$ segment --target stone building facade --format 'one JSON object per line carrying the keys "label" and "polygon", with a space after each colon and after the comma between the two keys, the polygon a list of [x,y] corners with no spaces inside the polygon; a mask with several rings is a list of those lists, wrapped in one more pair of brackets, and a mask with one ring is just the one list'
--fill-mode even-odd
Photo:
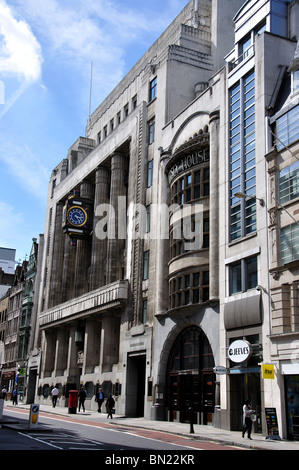
{"label": "stone building facade", "polygon": [[[40,262],[37,329],[35,351],[40,363],[36,373],[37,396],[40,403],[50,403],[50,390],[56,384],[60,389],[60,406],[67,406],[69,391],[84,383],[87,390],[87,408],[96,409],[95,397],[99,388],[115,395],[117,413],[188,422],[193,408],[194,422],[238,430],[241,426],[243,400],[249,398],[257,412],[255,432],[267,432],[266,408],[277,407],[279,429],[286,434],[285,397],[280,396],[281,368],[276,366],[273,380],[262,377],[263,366],[277,361],[278,344],[285,344],[286,336],[277,340],[277,323],[285,316],[286,334],[297,333],[296,306],[292,319],[273,310],[274,297],[296,300],[296,255],[293,261],[291,287],[276,286],[272,273],[286,271],[270,254],[270,241],[276,229],[271,215],[280,211],[268,194],[268,169],[277,173],[282,153],[277,158],[271,138],[283,81],[296,51],[298,1],[250,0],[191,0],[169,27],[90,117],[85,134],[72,145],[66,158],[53,171],[50,181],[43,248]],[[240,361],[233,352],[241,349],[250,353]],[[236,340],[244,346],[234,347]]]}
{"label": "stone building facade", "polygon": [[[39,302],[39,325],[42,336],[42,362],[38,384],[38,392],[41,402],[48,402],[51,387],[56,384],[60,387],[62,403],[67,403],[68,391],[83,382],[87,389],[90,408],[96,408],[95,395],[100,385],[106,394],[112,392],[116,395],[118,413],[165,417],[172,405],[166,405],[168,381],[163,376],[169,368],[166,353],[174,339],[189,326],[189,320],[179,321],[166,314],[170,309],[175,318],[180,315],[181,306],[190,304],[190,313],[198,309],[201,321],[194,320],[195,330],[185,332],[209,349],[209,356],[218,355],[218,321],[216,280],[212,302],[209,298],[209,274],[210,256],[215,259],[217,253],[209,249],[209,160],[210,120],[213,129],[212,138],[217,136],[217,117],[209,115],[219,105],[212,99],[200,112],[193,102],[208,86],[209,80],[224,64],[223,58],[235,43],[232,22],[233,13],[242,5],[241,1],[191,1],[163,34],[91,116],[84,137],[80,137],[71,147],[67,157],[54,170],[50,181]],[[198,241],[196,250],[181,252],[178,216],[169,209],[172,204],[180,205],[184,190],[177,187],[185,177],[187,186],[190,176],[187,171],[180,172],[180,179],[168,175],[181,158],[188,158],[191,150],[194,155],[191,188],[194,214],[186,217],[190,230],[194,223],[205,223],[205,234]],[[206,394],[213,395],[214,380],[209,386],[214,361],[210,359],[205,387],[210,387]],[[193,287],[188,300],[180,285],[182,278]],[[181,129],[177,128],[178,117],[186,107],[188,112],[181,120]],[[170,419],[179,419],[175,410]],[[215,211],[216,200],[212,197],[212,204]],[[172,218],[170,235],[168,220]],[[163,369],[156,369],[161,362]]]}

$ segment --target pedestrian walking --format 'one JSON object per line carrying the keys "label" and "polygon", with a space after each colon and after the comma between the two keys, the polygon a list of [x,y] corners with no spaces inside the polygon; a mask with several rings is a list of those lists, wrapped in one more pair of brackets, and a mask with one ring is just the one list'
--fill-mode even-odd
{"label": "pedestrian walking", "polygon": [[7,400],[7,389],[4,387],[2,390],[2,398],[3,400]]}
{"label": "pedestrian walking", "polygon": [[52,399],[52,405],[55,409],[55,405],[56,407],[59,392],[58,388],[56,386],[52,389],[51,393]]}
{"label": "pedestrian walking", "polygon": [[101,412],[101,408],[104,401],[104,393],[102,392],[102,388],[100,388],[98,394],[97,394],[98,410],[99,414]]}
{"label": "pedestrian walking", "polygon": [[79,393],[79,404],[78,409],[79,413],[80,411],[81,405],[84,413],[85,411],[85,405],[84,405],[87,394],[87,393],[84,387],[82,386]]}
{"label": "pedestrian walking", "polygon": [[255,412],[255,411],[251,409],[251,406],[248,400],[246,400],[243,407],[243,424],[242,437],[244,438],[245,433],[247,432],[248,438],[248,439],[252,440],[251,436],[252,426],[252,416]]}
{"label": "pedestrian walking", "polygon": [[106,407],[106,408],[108,415],[107,414],[107,419],[108,419],[110,415],[111,419],[113,418],[112,415],[115,403],[115,401],[110,393],[108,400],[107,398]]}
{"label": "pedestrian walking", "polygon": [[16,405],[18,404],[18,395],[16,387],[13,391],[12,398],[12,403]]}

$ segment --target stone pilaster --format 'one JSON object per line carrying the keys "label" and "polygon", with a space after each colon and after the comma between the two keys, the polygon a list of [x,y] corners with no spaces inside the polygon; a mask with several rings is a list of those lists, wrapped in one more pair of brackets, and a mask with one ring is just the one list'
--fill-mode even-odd
{"label": "stone pilaster", "polygon": [[219,300],[219,221],[219,111],[216,111],[210,114],[210,212],[209,216],[210,222],[210,248],[209,252],[210,292],[210,300],[215,301]]}
{"label": "stone pilaster", "polygon": [[113,212],[109,218],[108,227],[108,237],[107,260],[107,285],[122,278],[121,271],[121,256],[123,248],[124,248],[125,226],[121,221],[126,221],[124,215],[125,206],[119,211],[119,202],[125,203],[126,190],[125,181],[125,173],[127,166],[127,161],[126,157],[120,154],[114,154],[111,159],[111,175],[110,198],[110,204]]}
{"label": "stone pilaster", "polygon": [[96,170],[95,179],[95,189],[94,212],[93,238],[92,241],[91,265],[90,272],[90,290],[94,290],[106,284],[106,268],[105,270],[107,254],[107,238],[104,238],[97,233],[97,225],[104,215],[103,213],[104,205],[109,204],[108,191],[109,193],[109,172],[105,167],[100,167]]}
{"label": "stone pilaster", "polygon": [[72,244],[71,240],[67,235],[65,238],[65,247],[63,267],[62,280],[62,292],[61,301],[62,303],[73,298],[74,296],[74,280],[75,274],[76,258],[77,246]]}
{"label": "stone pilaster", "polygon": [[[81,240],[81,239],[77,241],[77,248],[76,259],[74,287],[74,296],[78,297],[89,291],[89,275],[88,271],[90,266],[91,258],[91,242],[90,237],[88,237]],[[82,181],[80,189],[80,196],[87,199],[92,200],[93,198],[93,186],[92,182],[88,181]]]}
{"label": "stone pilaster", "polygon": [[117,364],[119,356],[119,340],[120,322],[118,317],[110,316],[103,316],[102,321],[101,339],[100,352],[100,360],[101,372],[108,372],[112,371],[113,364]]}
{"label": "stone pilaster", "polygon": [[50,282],[49,297],[48,307],[51,308],[60,303],[61,299],[62,278],[63,266],[64,252],[65,236],[62,230],[63,203],[58,203],[56,207],[55,221],[54,238],[52,261],[51,278]]}

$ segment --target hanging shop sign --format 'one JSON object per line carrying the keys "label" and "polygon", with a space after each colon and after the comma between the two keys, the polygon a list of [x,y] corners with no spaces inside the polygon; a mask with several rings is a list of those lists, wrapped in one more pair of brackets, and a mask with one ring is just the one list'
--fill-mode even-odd
{"label": "hanging shop sign", "polygon": [[218,375],[223,375],[227,374],[227,368],[223,366],[217,366],[213,368],[213,372]]}
{"label": "hanging shop sign", "polygon": [[228,351],[228,357],[232,362],[237,363],[241,363],[245,361],[251,356],[252,352],[252,348],[250,343],[244,340],[236,340],[229,346]]}

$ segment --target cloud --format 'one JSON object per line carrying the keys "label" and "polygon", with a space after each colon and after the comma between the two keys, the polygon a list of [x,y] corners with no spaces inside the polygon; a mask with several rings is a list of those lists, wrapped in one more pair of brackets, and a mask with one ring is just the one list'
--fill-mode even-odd
{"label": "cloud", "polygon": [[[15,211],[14,207],[10,205],[5,202],[0,200],[0,216],[1,220],[5,220],[5,230],[0,230],[0,246],[4,246],[9,247],[13,245],[14,241],[15,240],[11,239],[12,234],[17,234],[16,237],[19,238],[18,233],[15,229],[16,226],[22,226],[24,223],[24,218],[22,212]],[[20,234],[22,237],[21,231]]]}
{"label": "cloud", "polygon": [[18,21],[14,17],[11,10],[7,5],[4,0],[0,0],[0,74],[18,76],[19,80],[34,81],[38,80],[41,76],[42,54],[41,48],[38,42],[32,33],[27,23],[22,20]]}
{"label": "cloud", "polygon": [[0,160],[2,163],[2,169],[4,164],[5,165],[9,173],[13,175],[16,182],[18,184],[22,187],[29,193],[39,200],[45,198],[45,190],[48,186],[50,172],[42,163],[39,157],[36,156],[26,144],[22,147],[17,146],[12,144],[8,141],[0,140]]}

